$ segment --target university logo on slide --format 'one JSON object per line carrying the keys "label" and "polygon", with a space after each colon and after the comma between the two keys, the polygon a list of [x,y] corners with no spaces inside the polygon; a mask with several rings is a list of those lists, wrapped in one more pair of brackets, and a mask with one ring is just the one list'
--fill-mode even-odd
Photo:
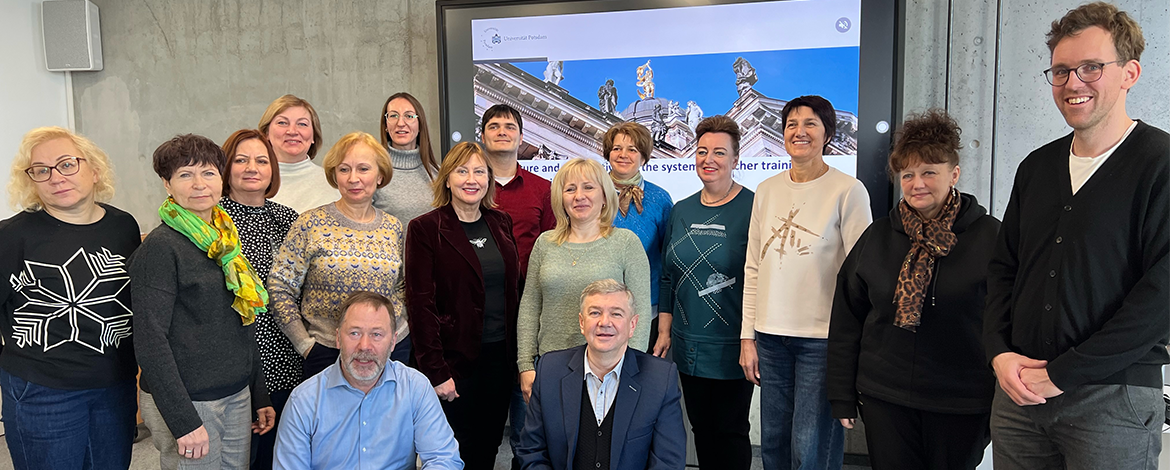
{"label": "university logo on slide", "polygon": [[497,28],[493,27],[489,27],[484,30],[481,37],[481,42],[486,49],[492,50],[494,45],[498,45],[502,43],[502,39]]}
{"label": "university logo on slide", "polygon": [[131,336],[131,311],[120,297],[126,291],[130,279],[125,269],[125,258],[104,248],[99,252],[87,253],[80,247],[65,263],[58,265],[25,260],[25,270],[10,276],[10,282],[14,290],[25,296],[26,302],[13,312],[13,339],[17,347],[40,346],[44,352],[69,343],[76,343],[102,354],[107,346],[117,347],[122,339]]}

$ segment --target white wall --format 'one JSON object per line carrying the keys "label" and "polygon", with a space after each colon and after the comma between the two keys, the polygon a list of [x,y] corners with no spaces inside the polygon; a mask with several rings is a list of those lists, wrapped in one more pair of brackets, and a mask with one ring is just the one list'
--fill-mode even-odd
{"label": "white wall", "polygon": [[44,59],[39,0],[0,0],[0,61],[0,157],[0,181],[3,181],[4,190],[0,192],[0,219],[10,217],[14,212],[9,203],[7,188],[9,169],[23,135],[35,127],[56,125],[63,127],[67,125],[65,80],[63,72],[47,72]]}

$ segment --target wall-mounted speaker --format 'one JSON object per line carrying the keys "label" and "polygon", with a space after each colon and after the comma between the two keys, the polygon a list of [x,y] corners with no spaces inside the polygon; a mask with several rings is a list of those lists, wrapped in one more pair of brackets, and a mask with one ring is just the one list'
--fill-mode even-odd
{"label": "wall-mounted speaker", "polygon": [[98,7],[87,0],[48,0],[41,3],[42,31],[47,70],[52,71],[99,71],[103,69]]}

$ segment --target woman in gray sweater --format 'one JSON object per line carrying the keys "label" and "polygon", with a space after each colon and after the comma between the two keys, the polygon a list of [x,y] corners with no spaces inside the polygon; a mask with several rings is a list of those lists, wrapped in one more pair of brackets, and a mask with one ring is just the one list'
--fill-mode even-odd
{"label": "woman in gray sweater", "polygon": [[373,203],[375,207],[396,217],[405,226],[413,219],[432,210],[432,182],[438,171],[438,165],[432,149],[425,115],[421,103],[409,93],[402,92],[391,95],[381,109],[380,138],[382,146],[388,151],[393,168],[393,179],[375,193]]}

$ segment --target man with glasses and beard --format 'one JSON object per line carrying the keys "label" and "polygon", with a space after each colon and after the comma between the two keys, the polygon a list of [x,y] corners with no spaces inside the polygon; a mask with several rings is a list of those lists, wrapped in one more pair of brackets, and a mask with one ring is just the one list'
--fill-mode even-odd
{"label": "man with glasses and beard", "polygon": [[463,469],[457,443],[432,387],[424,374],[388,358],[396,342],[394,320],[389,299],[377,293],[358,291],[349,295],[340,308],[341,316],[336,334],[340,352],[338,361],[294,389],[285,408],[275,448],[274,469],[359,469],[414,468],[416,453],[427,469]]}

